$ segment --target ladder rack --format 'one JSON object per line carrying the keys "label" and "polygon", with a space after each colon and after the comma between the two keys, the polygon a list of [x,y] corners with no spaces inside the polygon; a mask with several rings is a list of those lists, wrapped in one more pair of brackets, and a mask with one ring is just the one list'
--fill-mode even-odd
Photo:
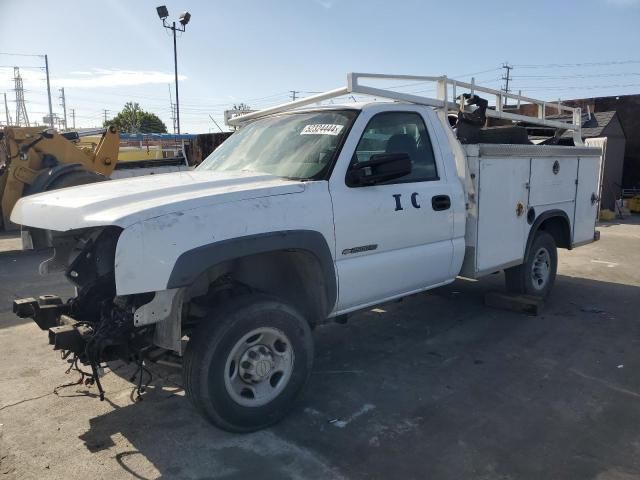
{"label": "ladder rack", "polygon": [[[495,97],[495,106],[486,110],[487,117],[521,122],[572,131],[575,145],[582,145],[581,130],[581,109],[568,106],[559,102],[549,102],[477,85],[472,77],[471,84],[442,76],[393,75],[366,73],[347,73],[347,86],[336,89],[229,119],[227,124],[240,127],[244,122],[272,114],[281,113],[349,94],[359,94],[403,102],[429,106],[446,113],[458,111],[459,107],[456,97],[464,90],[472,94],[484,93]],[[362,84],[363,79],[383,81],[414,81],[423,83],[432,82],[436,85],[436,98],[416,95]],[[536,105],[537,116],[504,112],[504,102],[511,99],[517,102],[516,106],[520,108],[521,102]],[[567,113],[571,116],[571,122],[548,118],[546,112],[547,105],[551,105],[559,114]]]}

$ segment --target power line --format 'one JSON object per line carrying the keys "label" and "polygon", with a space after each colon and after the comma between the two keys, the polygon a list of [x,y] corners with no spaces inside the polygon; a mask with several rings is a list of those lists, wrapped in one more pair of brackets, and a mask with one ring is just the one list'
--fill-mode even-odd
{"label": "power line", "polygon": [[561,63],[551,64],[517,64],[513,67],[522,68],[567,68],[580,67],[603,66],[617,65],[636,64],[640,64],[640,60],[625,60],[623,61],[593,62],[573,63],[559,64]]}
{"label": "power line", "polygon": [[640,76],[640,73],[634,72],[619,72],[617,73],[608,73],[586,74],[564,75],[524,75],[512,76],[513,79],[519,78],[536,79],[571,79],[594,78],[632,76]]}
{"label": "power line", "polygon": [[[20,68],[25,69],[30,69],[45,70],[45,67],[33,66],[20,65]],[[0,68],[12,68],[16,65],[0,65]]]}
{"label": "power line", "polygon": [[210,115],[208,115],[211,120],[220,131],[221,132],[223,132],[223,130],[215,120],[212,116],[212,115],[208,114]]}
{"label": "power line", "polygon": [[629,84],[606,84],[600,85],[578,86],[538,86],[534,85],[530,86],[522,86],[521,88],[525,89],[536,90],[576,90],[580,89],[587,90],[602,88],[619,88],[636,87],[640,86],[640,83],[631,83]]}
{"label": "power line", "polygon": [[502,70],[503,66],[499,67],[498,67],[481,71],[461,74],[452,75],[452,77],[465,77],[478,75],[486,73],[498,71]]}
{"label": "power line", "polygon": [[40,58],[44,57],[44,55],[30,54],[12,53],[4,52],[0,52],[0,55],[14,56],[33,57],[40,57]]}

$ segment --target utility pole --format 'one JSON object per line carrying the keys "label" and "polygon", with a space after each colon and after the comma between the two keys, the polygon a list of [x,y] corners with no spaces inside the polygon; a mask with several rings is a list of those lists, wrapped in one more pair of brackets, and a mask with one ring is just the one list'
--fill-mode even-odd
{"label": "utility pole", "polygon": [[104,120],[105,124],[107,122],[107,118],[109,110],[105,109],[103,110],[104,114]]}
{"label": "utility pole", "polygon": [[171,114],[170,118],[172,122],[173,126],[173,130],[174,136],[177,132],[177,120],[176,116],[175,111],[176,104],[173,103],[172,98],[171,86],[172,85],[168,84],[169,92],[170,108]]}
{"label": "utility pole", "polygon": [[52,106],[51,92],[50,85],[49,67],[48,62],[48,56],[45,54],[44,56],[45,60],[46,80],[47,84],[48,104],[49,110],[50,128],[53,128],[54,124]]}
{"label": "utility pole", "polygon": [[24,96],[24,91],[22,79],[19,71],[19,67],[14,67],[14,83],[15,87],[16,107],[16,126],[20,126],[24,123],[25,126],[29,127],[30,125],[27,112],[26,107]]}
{"label": "utility pole", "polygon": [[66,101],[65,96],[64,87],[63,87],[59,89],[60,93],[60,101],[61,101],[60,105],[62,106],[63,110],[64,125],[64,129],[67,129],[67,120],[66,105]]}
{"label": "utility pole", "polygon": [[301,91],[291,90],[290,91],[291,95],[290,96],[292,100],[292,101],[296,101],[297,97],[297,94],[301,93],[299,92]]}
{"label": "utility pole", "polygon": [[75,130],[76,127],[75,122],[75,109],[71,109],[72,124],[72,128]]}
{"label": "utility pole", "polygon": [[178,133],[177,119],[176,112],[176,104],[172,102],[170,106],[171,110],[171,116],[170,118],[172,122],[173,130],[174,135]]}
{"label": "utility pole", "polygon": [[7,96],[5,92],[4,94],[4,102],[5,108],[6,124],[7,126],[11,126],[12,121],[10,115],[8,107],[7,98]]}
{"label": "utility pole", "polygon": [[[502,66],[503,70],[504,68],[506,72],[506,74],[502,76],[502,80],[506,81],[505,82],[505,86],[503,87],[503,91],[508,94],[510,91],[509,86],[510,78],[511,80],[510,72],[514,67],[507,62],[505,62]],[[504,105],[506,106],[507,104],[508,99],[506,98],[505,97]]]}

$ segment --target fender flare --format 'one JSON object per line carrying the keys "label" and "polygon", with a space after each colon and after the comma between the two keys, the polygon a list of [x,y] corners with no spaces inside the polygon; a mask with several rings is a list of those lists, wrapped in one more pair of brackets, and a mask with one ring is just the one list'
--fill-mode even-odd
{"label": "fender flare", "polygon": [[571,249],[572,242],[571,233],[571,223],[569,218],[566,212],[562,210],[556,209],[552,209],[544,212],[537,217],[533,223],[530,230],[525,250],[525,259],[528,252],[529,252],[530,246],[541,224],[545,221],[551,218],[558,217],[563,218],[566,222],[568,226],[569,230],[569,240],[568,238],[569,249]]}
{"label": "fender flare", "polygon": [[261,253],[288,250],[298,250],[305,251],[313,255],[319,263],[325,280],[327,299],[330,308],[334,306],[337,299],[337,280],[335,268],[331,251],[324,236],[320,232],[309,230],[286,230],[233,238],[200,246],[182,253],[176,261],[171,272],[166,288],[171,289],[189,286],[203,273],[210,268],[223,262]]}

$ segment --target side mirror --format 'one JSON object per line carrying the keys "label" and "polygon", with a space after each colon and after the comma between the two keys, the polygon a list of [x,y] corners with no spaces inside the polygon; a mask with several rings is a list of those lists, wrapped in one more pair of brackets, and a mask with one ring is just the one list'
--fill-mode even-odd
{"label": "side mirror", "polygon": [[410,158],[407,153],[386,153],[382,154],[372,155],[368,161],[360,162],[352,165],[347,175],[347,183],[351,186],[367,186],[402,177],[412,172],[412,166]]}

